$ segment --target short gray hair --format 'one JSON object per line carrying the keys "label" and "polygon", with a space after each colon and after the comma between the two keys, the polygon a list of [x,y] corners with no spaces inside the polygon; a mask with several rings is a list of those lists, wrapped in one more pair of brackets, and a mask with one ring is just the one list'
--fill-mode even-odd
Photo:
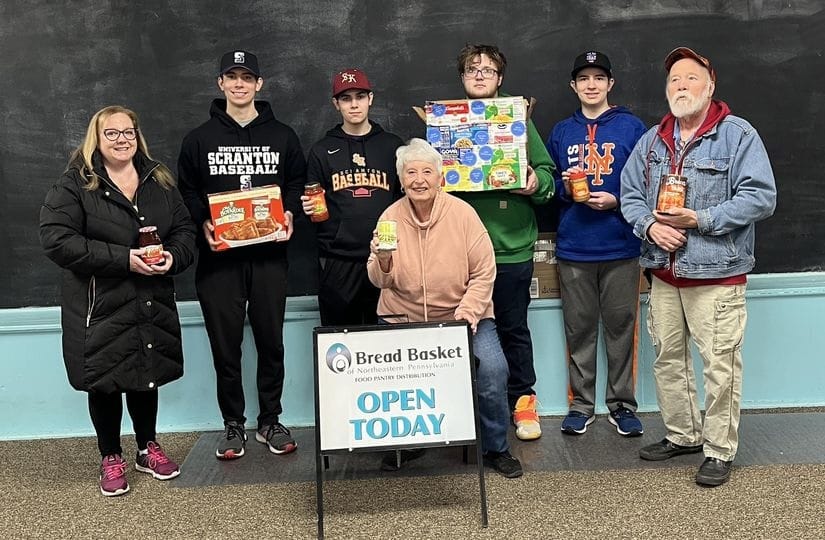
{"label": "short gray hair", "polygon": [[406,144],[399,147],[396,151],[396,160],[397,171],[399,178],[403,179],[403,169],[408,162],[415,161],[423,161],[432,164],[436,169],[438,175],[441,175],[442,167],[442,157],[440,153],[431,146],[425,140],[418,138],[412,138]]}

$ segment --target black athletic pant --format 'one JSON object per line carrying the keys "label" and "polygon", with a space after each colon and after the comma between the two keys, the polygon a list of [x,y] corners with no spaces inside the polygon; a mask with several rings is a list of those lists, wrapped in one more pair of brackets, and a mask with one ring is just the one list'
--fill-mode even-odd
{"label": "black athletic pant", "polygon": [[252,260],[222,259],[218,257],[203,257],[196,270],[196,288],[212,352],[217,381],[217,398],[224,422],[233,421],[245,423],[245,403],[242,381],[241,348],[245,319],[248,315],[257,351],[257,385],[259,406],[258,427],[276,423],[282,411],[281,400],[284,377],[283,325],[285,312],[287,280],[287,260]]}
{"label": "black athletic pant", "polygon": [[366,324],[371,325],[377,324],[377,307],[380,291],[369,280],[366,267],[366,261],[345,260],[327,257],[320,257],[320,273],[318,299],[321,321],[323,326],[341,326]]}
{"label": "black athletic pant", "polygon": [[[122,415],[123,411],[122,397],[123,393],[117,392],[108,394],[91,392],[88,395],[88,402],[91,419],[96,431],[98,446],[102,457],[114,454],[123,454],[120,440]],[[151,391],[125,392],[127,406],[132,422],[138,448],[145,449],[148,442],[156,440],[156,423],[158,407],[158,393],[156,389]]]}

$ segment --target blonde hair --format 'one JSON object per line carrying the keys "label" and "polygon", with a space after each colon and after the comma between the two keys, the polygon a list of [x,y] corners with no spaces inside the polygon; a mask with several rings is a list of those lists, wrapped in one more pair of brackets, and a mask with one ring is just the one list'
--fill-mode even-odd
{"label": "blonde hair", "polygon": [[399,147],[396,151],[396,163],[398,176],[403,179],[403,170],[406,164],[411,161],[422,161],[430,163],[434,166],[438,175],[442,175],[442,157],[440,153],[431,146],[425,140],[418,138],[411,138],[407,144]]}
{"label": "blonde hair", "polygon": [[[76,169],[86,180],[85,189],[92,191],[98,188],[102,179],[94,170],[92,162],[92,156],[99,146],[100,140],[99,135],[101,126],[110,116],[120,113],[127,115],[132,121],[133,125],[137,130],[137,135],[136,139],[139,152],[151,159],[146,142],[139,128],[139,121],[135,112],[124,107],[115,105],[106,107],[96,112],[90,120],[84,140],[72,153],[67,166],[67,170]],[[176,184],[174,177],[169,169],[162,163],[152,173],[158,183],[167,190]]]}

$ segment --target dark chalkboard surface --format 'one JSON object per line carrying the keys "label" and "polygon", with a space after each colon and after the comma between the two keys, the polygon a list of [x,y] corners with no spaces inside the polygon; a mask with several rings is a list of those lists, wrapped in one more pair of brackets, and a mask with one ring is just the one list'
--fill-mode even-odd
{"label": "dark chalkboard surface", "polygon": [[[78,144],[93,113],[105,105],[123,104],[137,111],[152,153],[174,169],[183,135],[207,119],[210,100],[219,95],[215,81],[220,54],[238,47],[258,53],[265,82],[260,98],[270,100],[277,117],[296,128],[305,150],[340,118],[330,104],[331,74],[351,65],[366,70],[376,89],[372,117],[403,138],[422,134],[422,126],[409,107],[429,99],[462,97],[454,56],[466,42],[497,43],[510,60],[503,89],[539,99],[533,118],[543,136],[579,104],[567,85],[573,57],[593,47],[610,55],[616,80],[610,103],[627,105],[651,126],[665,113],[663,58],[675,45],[689,45],[710,58],[719,73],[716,95],[757,127],[771,155],[779,188],[777,215],[757,227],[757,272],[820,271],[825,265],[825,196],[820,137],[825,131],[824,60],[825,12],[817,0],[776,2],[713,2],[664,0],[619,3],[607,0],[549,1],[451,1],[225,2],[206,0],[83,3],[10,0],[0,4],[0,48],[3,52],[3,75],[0,79],[0,238],[4,265],[0,277],[0,308],[58,304],[58,268],[42,255],[37,236],[38,210],[47,189],[61,174],[70,151]],[[290,295],[314,294],[316,285],[314,237],[305,221],[291,242]],[[179,299],[194,299],[191,270],[179,278]]]}

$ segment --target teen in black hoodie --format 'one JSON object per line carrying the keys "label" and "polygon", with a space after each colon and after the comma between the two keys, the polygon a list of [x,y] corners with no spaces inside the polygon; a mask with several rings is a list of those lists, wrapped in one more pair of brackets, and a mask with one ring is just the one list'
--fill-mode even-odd
{"label": "teen in black hoodie", "polygon": [[178,166],[180,192],[199,230],[199,258],[196,274],[196,288],[210,342],[217,379],[218,402],[226,429],[216,451],[217,458],[232,459],[243,455],[246,441],[244,412],[245,406],[241,375],[241,349],[244,321],[248,313],[257,351],[258,364],[257,381],[259,410],[256,440],[266,444],[273,453],[282,454],[294,451],[296,445],[289,432],[279,421],[284,375],[283,323],[285,310],[287,271],[286,246],[284,242],[267,242],[218,252],[208,205],[208,194],[275,184],[281,186],[289,238],[292,232],[292,214],[298,210],[300,196],[306,177],[306,165],[297,135],[290,127],[276,120],[269,103],[253,100],[263,83],[255,56],[245,51],[233,51],[223,55],[218,83],[226,98],[213,100],[209,120],[188,134],[183,141]]}
{"label": "teen in black hoodie", "polygon": [[[333,81],[333,103],[344,121],[327,132],[326,136],[311,148],[308,158],[307,181],[320,183],[325,192],[329,219],[316,224],[319,252],[320,274],[318,299],[322,325],[329,326],[377,323],[376,313],[379,291],[369,281],[366,271],[366,262],[369,256],[369,244],[379,216],[393,202],[402,196],[397,173],[395,151],[403,143],[399,137],[383,130],[380,125],[368,119],[368,113],[373,97],[367,76],[358,69],[347,69],[335,75]],[[302,197],[304,213],[311,214],[313,206],[308,197]]]}

